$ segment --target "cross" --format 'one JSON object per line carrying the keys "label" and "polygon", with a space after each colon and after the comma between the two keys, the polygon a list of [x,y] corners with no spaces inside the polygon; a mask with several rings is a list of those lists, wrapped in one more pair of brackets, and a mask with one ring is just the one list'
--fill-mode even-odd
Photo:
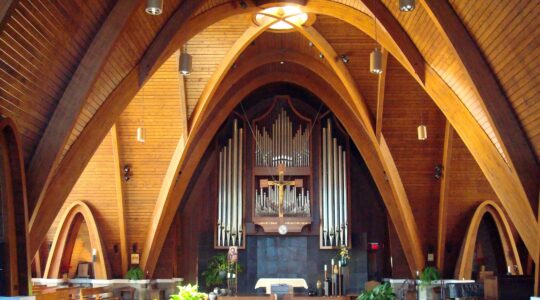
{"label": "cross", "polygon": [[277,181],[270,181],[266,179],[261,179],[260,184],[261,188],[266,188],[270,186],[275,186],[278,188],[279,206],[279,217],[283,217],[284,213],[283,212],[284,187],[288,186],[303,187],[303,179],[298,179],[291,181],[284,181],[285,165],[280,163],[278,166],[278,172],[279,176]]}

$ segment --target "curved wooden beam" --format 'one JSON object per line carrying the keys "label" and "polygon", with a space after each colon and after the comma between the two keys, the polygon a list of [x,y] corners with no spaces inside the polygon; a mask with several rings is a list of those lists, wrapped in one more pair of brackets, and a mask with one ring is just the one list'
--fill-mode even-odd
{"label": "curved wooden beam", "polygon": [[[393,160],[386,147],[386,156],[382,155],[378,145],[374,140],[374,133],[366,128],[359,117],[351,106],[350,96],[338,77],[320,63],[317,59],[301,54],[290,51],[286,53],[279,51],[261,53],[249,59],[238,62],[238,66],[227,79],[203,112],[204,115],[190,135],[178,169],[180,174],[176,181],[172,194],[162,207],[156,206],[156,211],[160,210],[161,214],[154,213],[154,218],[148,236],[142,258],[144,269],[152,275],[158,258],[155,254],[160,252],[172,221],[187,188],[191,177],[213,136],[224,119],[245,96],[234,96],[235,101],[224,100],[229,86],[233,86],[250,71],[266,64],[282,61],[295,63],[310,69],[313,74],[318,74],[327,81],[334,90],[343,100],[333,100],[338,104],[326,103],[331,109],[339,111],[340,120],[349,128],[355,128],[355,143],[364,157],[384,200],[391,218],[397,229],[411,268],[411,273],[423,267],[423,260],[415,222],[408,202],[403,203],[403,197],[404,189],[400,180],[386,180],[386,174],[393,173],[397,175],[397,170],[385,171],[388,163],[383,161],[383,156],[388,160]],[[401,184],[401,188],[394,186]],[[291,77],[279,75],[285,78]]]}
{"label": "curved wooden beam", "polygon": [[85,203],[81,201],[75,201],[71,206],[66,209],[60,220],[59,227],[57,228],[53,242],[47,261],[44,274],[44,278],[58,278],[62,261],[65,251],[66,244],[70,243],[70,238],[76,239],[76,232],[84,219],[89,232],[91,247],[97,250],[97,255],[96,260],[93,264],[95,279],[110,279],[110,271],[106,253],[106,249],[101,239],[98,227],[90,207]]}
{"label": "curved wooden beam", "polygon": [[441,34],[447,41],[458,58],[464,73],[468,75],[472,87],[479,96],[480,103],[485,111],[497,137],[510,164],[516,171],[530,201],[536,204],[538,196],[540,179],[540,169],[534,152],[509,101],[487,61],[452,6],[447,0],[421,0],[422,4]]}
{"label": "curved wooden beam", "polygon": [[0,33],[3,31],[4,27],[8,20],[11,13],[17,4],[19,0],[5,0],[0,3]]}
{"label": "curved wooden beam", "polygon": [[0,121],[0,147],[2,159],[0,161],[2,165],[3,184],[1,192],[1,197],[5,199],[7,211],[5,215],[8,218],[3,221],[7,223],[2,230],[6,229],[6,235],[4,240],[7,245],[8,252],[6,254],[9,259],[9,264],[4,267],[4,271],[9,273],[7,285],[9,285],[9,296],[28,295],[29,279],[31,278],[30,257],[27,250],[27,238],[28,210],[26,192],[26,182],[21,138],[16,125],[10,118],[2,118]]}
{"label": "curved wooden beam", "polygon": [[519,255],[511,228],[502,208],[494,202],[488,200],[479,205],[475,212],[467,231],[456,267],[455,277],[460,278],[471,279],[475,249],[479,227],[483,218],[486,214],[490,214],[493,218],[496,224],[499,235],[500,236],[506,263],[507,266],[518,266],[517,274],[512,269],[512,274],[516,275],[523,275],[523,271]]}
{"label": "curved wooden beam", "polygon": [[124,0],[119,0],[115,5],[93,40],[72,77],[56,107],[54,112],[42,136],[28,167],[28,191],[30,210],[38,210],[42,203],[42,197],[48,185],[56,167],[60,160],[71,133],[91,91],[101,72],[109,56],[125,29],[127,23],[141,5],[142,1]]}

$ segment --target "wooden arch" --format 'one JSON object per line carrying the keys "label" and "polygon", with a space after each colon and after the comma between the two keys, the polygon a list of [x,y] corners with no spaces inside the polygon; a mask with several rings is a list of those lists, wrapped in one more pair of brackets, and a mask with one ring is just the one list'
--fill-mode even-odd
{"label": "wooden arch", "polygon": [[1,283],[8,286],[6,293],[12,296],[28,294],[30,273],[29,257],[27,249],[27,232],[28,216],[27,207],[26,184],[22,146],[18,130],[14,122],[11,119],[5,118],[0,120],[0,149],[2,152],[0,156],[1,169],[0,176],[2,184],[1,197],[6,200],[5,207],[7,211],[5,222],[7,223],[4,240],[7,252],[5,257],[9,260],[3,270],[7,272],[6,281]]}
{"label": "wooden arch", "polygon": [[62,216],[59,223],[47,261],[44,274],[44,278],[58,278],[63,258],[65,253],[70,247],[69,245],[76,239],[77,233],[84,220],[89,230],[90,241],[92,249],[96,249],[97,253],[96,259],[93,265],[94,274],[96,279],[109,279],[110,271],[105,248],[100,236],[97,224],[90,208],[87,204],[81,201],[77,201],[68,207]]}
{"label": "wooden arch", "polygon": [[[203,29],[230,16],[251,13],[258,8],[251,6],[244,10],[232,2],[221,5],[187,21],[188,17],[180,12],[178,19],[173,15],[153,42],[137,67],[130,72],[109,96],[81,133],[60,164],[57,172],[52,179],[42,205],[33,213],[30,228],[30,251],[35,252],[44,238],[47,231],[70,191],[94,152],[115,121],[137,92],[141,86],[177,48]],[[523,186],[515,170],[510,168],[474,117],[454,92],[429,64],[425,62],[411,40],[394,18],[388,15],[388,11],[380,10],[377,15],[387,30],[380,30],[379,42],[405,67],[425,90],[445,115],[474,157],[508,213],[510,218],[523,239],[530,253],[538,253],[538,231],[537,222]],[[375,31],[370,17],[360,11],[334,1],[322,0],[312,0],[304,7],[311,12],[327,15],[340,19],[373,36]],[[188,4],[199,1],[185,1]]]}
{"label": "wooden arch", "polygon": [[481,204],[476,210],[467,231],[456,266],[455,277],[460,278],[471,279],[472,273],[474,255],[479,227],[484,216],[488,214],[492,216],[497,228],[501,241],[507,266],[517,266],[518,269],[516,274],[514,270],[511,272],[515,275],[523,275],[523,270],[519,255],[510,225],[502,208],[495,202],[488,200]]}
{"label": "wooden arch", "polygon": [[[301,85],[320,97],[323,102],[335,113],[350,133],[353,140],[362,154],[382,196],[390,216],[398,232],[399,237],[405,250],[411,273],[423,267],[424,262],[415,221],[390,153],[384,142],[380,149],[371,133],[351,107],[352,102],[348,100],[350,96],[336,75],[314,58],[301,54],[290,52],[279,55],[266,55],[256,56],[241,63],[224,82],[209,103],[198,124],[191,133],[180,163],[178,178],[170,196],[157,203],[142,258],[142,265],[146,271],[152,274],[165,239],[173,218],[188,186],[189,181],[213,136],[223,121],[245,96],[265,83],[285,81]],[[245,85],[239,83],[246,74],[257,67],[281,60],[295,63],[306,69],[306,74],[295,74],[271,73]],[[334,96],[329,96],[327,90],[333,91]]]}

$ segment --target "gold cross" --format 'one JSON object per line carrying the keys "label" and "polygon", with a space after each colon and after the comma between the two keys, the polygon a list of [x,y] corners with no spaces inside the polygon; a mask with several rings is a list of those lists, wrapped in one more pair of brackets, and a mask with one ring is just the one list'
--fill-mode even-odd
{"label": "gold cross", "polygon": [[283,201],[284,197],[284,187],[291,186],[302,187],[302,180],[300,179],[295,180],[291,181],[284,181],[285,165],[280,163],[278,166],[278,180],[276,181],[261,180],[261,187],[275,186],[278,188],[279,208],[279,217],[283,217],[284,213]]}

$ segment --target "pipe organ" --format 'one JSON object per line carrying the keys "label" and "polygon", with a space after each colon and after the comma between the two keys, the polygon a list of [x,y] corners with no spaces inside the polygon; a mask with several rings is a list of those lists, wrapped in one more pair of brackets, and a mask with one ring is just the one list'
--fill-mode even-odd
{"label": "pipe organ", "polygon": [[228,138],[225,144],[219,151],[219,167],[218,190],[218,203],[217,226],[215,244],[216,248],[224,248],[232,246],[244,247],[245,242],[243,216],[244,205],[243,198],[243,129],[238,127],[238,120],[234,119],[233,124],[232,137]]}
{"label": "pipe organ", "polygon": [[276,120],[271,126],[271,132],[267,131],[266,127],[261,128],[255,127],[255,140],[256,144],[255,155],[256,166],[263,167],[277,166],[283,164],[288,167],[308,167],[310,163],[309,135],[305,127],[303,128],[301,123],[294,132],[293,128],[293,123],[290,119],[285,110],[282,108]]}
{"label": "pipe organ", "polygon": [[[234,246],[245,249],[246,235],[299,233],[320,236],[320,248],[328,249],[350,246],[349,136],[331,113],[325,113],[321,116],[310,109],[311,117],[304,116],[294,107],[290,98],[285,96],[277,96],[266,110],[256,110],[251,122],[245,110],[243,116],[236,112],[225,124],[216,138],[219,165],[214,246],[219,249]],[[249,126],[249,135],[244,137],[246,126]],[[312,143],[321,145],[313,150]],[[317,174],[313,174],[313,166],[316,165]]]}
{"label": "pipe organ", "polygon": [[348,184],[349,180],[348,163],[348,140],[344,144],[336,135],[337,129],[332,129],[332,121],[329,117],[326,121],[326,127],[322,127],[321,142],[322,140],[321,159],[321,176],[320,180],[321,200],[321,247],[326,248],[349,246],[349,188]]}

